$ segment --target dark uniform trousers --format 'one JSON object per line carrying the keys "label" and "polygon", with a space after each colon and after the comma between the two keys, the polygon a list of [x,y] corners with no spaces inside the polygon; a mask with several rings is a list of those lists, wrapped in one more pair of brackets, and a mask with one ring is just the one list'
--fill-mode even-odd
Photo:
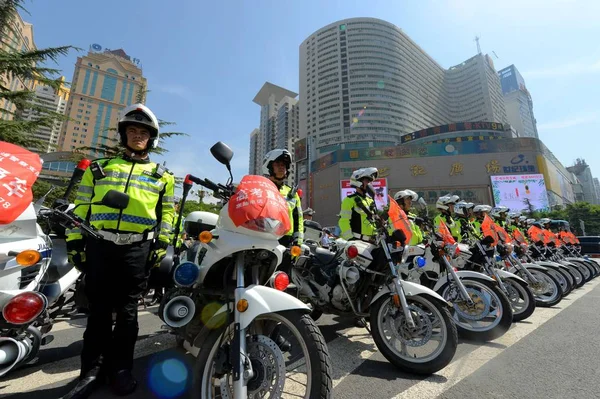
{"label": "dark uniform trousers", "polygon": [[[138,305],[140,296],[146,288],[148,273],[148,259],[151,245],[150,241],[136,243],[128,245],[117,245],[109,241],[88,239],[86,250],[86,264],[85,290],[90,304],[87,325],[84,335],[83,349],[81,355],[81,373],[82,377],[95,367],[102,364],[102,369],[109,375],[121,370],[131,370],[133,365],[134,349],[138,334]],[[113,319],[111,314],[116,311],[116,323],[113,331],[112,325]]]}

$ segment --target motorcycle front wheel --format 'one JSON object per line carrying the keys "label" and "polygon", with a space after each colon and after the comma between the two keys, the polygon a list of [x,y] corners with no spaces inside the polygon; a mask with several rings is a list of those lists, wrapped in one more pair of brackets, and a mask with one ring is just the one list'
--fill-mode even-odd
{"label": "motorcycle front wheel", "polygon": [[504,278],[502,281],[508,292],[508,296],[513,312],[513,322],[523,321],[532,315],[536,306],[536,302],[533,293],[526,283],[520,280],[513,278]]}
{"label": "motorcycle front wheel", "polygon": [[461,279],[468,293],[472,303],[466,301],[461,297],[458,287],[451,286],[447,283],[438,289],[438,293],[445,299],[454,304],[453,318],[460,336],[466,339],[480,341],[490,341],[500,337],[506,333],[512,325],[513,313],[509,300],[496,283],[481,279],[467,277]]}
{"label": "motorcycle front wheel", "polygon": [[[312,319],[307,315],[297,311],[262,314],[252,322],[246,331],[247,354],[254,376],[247,381],[247,398],[319,398],[323,399],[332,397],[332,366],[324,338]],[[194,385],[191,397],[200,399],[233,398],[233,372],[230,360],[231,346],[233,339],[233,324],[212,331],[203,343],[197,358]]]}
{"label": "motorcycle front wheel", "polygon": [[[544,271],[533,269],[529,272],[536,278],[537,283],[530,283],[530,287],[535,297],[536,305],[542,307],[549,307],[554,306],[561,302],[565,292],[563,286],[570,291],[570,283],[561,273],[552,269],[548,269],[548,271]],[[557,278],[561,278],[560,282]]]}
{"label": "motorcycle front wheel", "polygon": [[458,334],[446,304],[420,295],[406,297],[415,327],[408,326],[403,309],[396,306],[393,301],[391,295],[385,295],[370,307],[370,322],[374,342],[379,350],[389,362],[404,371],[410,373],[430,375],[442,369],[450,363],[454,356],[458,345]]}

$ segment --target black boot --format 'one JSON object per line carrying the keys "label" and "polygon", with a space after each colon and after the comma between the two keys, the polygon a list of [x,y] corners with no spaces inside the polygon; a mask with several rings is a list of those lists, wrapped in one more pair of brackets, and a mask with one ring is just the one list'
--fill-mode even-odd
{"label": "black boot", "polygon": [[97,366],[80,378],[79,382],[77,384],[67,395],[63,396],[63,399],[85,399],[89,397],[91,393],[95,390],[102,384],[104,376],[99,366]]}
{"label": "black boot", "polygon": [[119,396],[125,396],[130,394],[134,392],[137,386],[137,381],[133,376],[130,370],[119,370],[111,379],[111,388],[114,393]]}

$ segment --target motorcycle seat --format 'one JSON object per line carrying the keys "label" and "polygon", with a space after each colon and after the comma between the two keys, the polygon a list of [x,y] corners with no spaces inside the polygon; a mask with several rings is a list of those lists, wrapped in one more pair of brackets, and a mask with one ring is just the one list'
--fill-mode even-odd
{"label": "motorcycle seat", "polygon": [[315,248],[313,254],[316,261],[322,266],[327,265],[334,261],[336,254],[327,249],[326,249],[319,247]]}
{"label": "motorcycle seat", "polygon": [[52,250],[51,259],[45,275],[43,281],[46,284],[54,283],[67,274],[75,266],[69,264],[66,246],[66,242],[64,239],[54,238],[52,240]]}

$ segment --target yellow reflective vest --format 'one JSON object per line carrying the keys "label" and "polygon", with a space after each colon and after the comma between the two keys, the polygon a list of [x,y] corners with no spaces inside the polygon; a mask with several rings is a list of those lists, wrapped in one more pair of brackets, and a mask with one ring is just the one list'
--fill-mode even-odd
{"label": "yellow reflective vest", "polygon": [[[76,206],[80,204],[100,201],[108,190],[115,190],[129,194],[130,199],[128,206],[123,210],[114,209],[101,205],[80,205],[73,211],[76,215],[86,220],[96,229],[124,233],[142,233],[154,230],[158,231],[158,239],[169,244],[172,240],[172,236],[175,211],[174,206],[174,176],[155,163],[146,160],[140,161],[123,156],[114,158],[96,161],[104,171],[105,177],[95,180],[90,167],[85,171],[78,189],[75,201]],[[67,241],[82,239],[82,231],[78,228],[67,229]]]}
{"label": "yellow reflective vest", "polygon": [[461,242],[461,228],[460,221],[456,220],[449,216],[438,214],[434,219],[434,227],[437,232],[441,220],[444,220],[444,222],[447,226],[450,232],[457,242]]}
{"label": "yellow reflective vest", "polygon": [[362,196],[356,193],[355,193],[348,196],[342,201],[340,213],[340,218],[338,223],[341,232],[340,237],[347,240],[354,237],[354,234],[359,234],[370,237],[374,235],[375,231],[375,226],[369,221],[366,213],[358,204],[362,202],[365,208],[375,214],[374,201],[370,196]]}
{"label": "yellow reflective vest", "polygon": [[280,189],[280,193],[287,202],[291,227],[286,236],[291,236],[300,245],[302,244],[304,237],[304,224],[301,200],[297,192],[292,194],[292,189],[290,186],[283,184]]}

